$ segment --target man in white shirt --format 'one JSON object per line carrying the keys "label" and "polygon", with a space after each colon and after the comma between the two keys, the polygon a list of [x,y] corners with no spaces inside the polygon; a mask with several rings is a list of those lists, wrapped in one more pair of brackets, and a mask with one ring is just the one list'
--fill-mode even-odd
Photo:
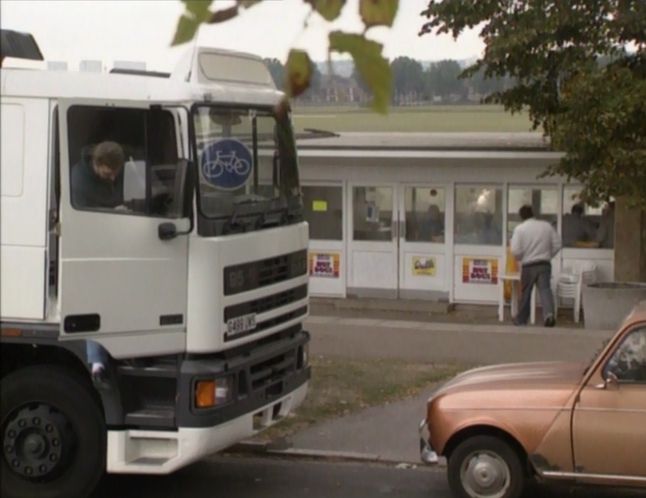
{"label": "man in white shirt", "polygon": [[551,259],[558,253],[562,246],[560,237],[554,229],[548,222],[534,218],[532,207],[528,205],[523,205],[518,212],[523,222],[515,228],[511,241],[511,252],[521,265],[521,300],[518,313],[514,320],[515,325],[526,325],[530,314],[531,293],[536,283],[540,294],[543,313],[544,325],[551,328],[555,325],[554,304],[550,283],[551,277]]}

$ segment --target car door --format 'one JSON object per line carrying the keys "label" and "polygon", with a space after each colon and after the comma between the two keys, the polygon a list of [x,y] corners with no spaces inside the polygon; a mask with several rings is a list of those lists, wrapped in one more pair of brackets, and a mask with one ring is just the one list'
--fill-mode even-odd
{"label": "car door", "polygon": [[573,437],[575,468],[578,473],[595,478],[603,476],[615,476],[620,479],[646,481],[646,324],[642,323],[627,330],[602,362],[597,363],[596,370],[582,390],[574,410],[573,423]]}

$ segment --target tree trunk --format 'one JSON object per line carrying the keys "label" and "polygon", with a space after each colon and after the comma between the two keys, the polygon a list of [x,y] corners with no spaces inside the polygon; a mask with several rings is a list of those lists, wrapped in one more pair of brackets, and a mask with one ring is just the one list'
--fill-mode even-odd
{"label": "tree trunk", "polygon": [[623,197],[616,200],[615,215],[614,270],[616,282],[646,282],[646,211],[629,206]]}

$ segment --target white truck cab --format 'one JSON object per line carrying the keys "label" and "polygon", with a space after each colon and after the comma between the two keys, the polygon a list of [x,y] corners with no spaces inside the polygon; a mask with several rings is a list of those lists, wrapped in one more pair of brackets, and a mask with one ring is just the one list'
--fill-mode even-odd
{"label": "white truck cab", "polygon": [[[301,327],[308,313],[307,226],[303,219],[295,144],[288,111],[262,60],[252,55],[195,47],[172,74],[119,70],[108,73],[83,73],[2,68],[1,74],[1,375],[2,403],[0,414],[2,496],[38,496],[45,488],[52,497],[88,496],[104,471],[119,473],[167,473],[231,445],[284,417],[304,400],[310,373],[307,354],[309,335]],[[97,151],[107,142],[121,151],[122,166],[111,181],[97,180]],[[92,382],[89,350],[101,351],[106,366],[103,383]],[[24,49],[24,35],[3,31],[3,51],[14,36]]]}

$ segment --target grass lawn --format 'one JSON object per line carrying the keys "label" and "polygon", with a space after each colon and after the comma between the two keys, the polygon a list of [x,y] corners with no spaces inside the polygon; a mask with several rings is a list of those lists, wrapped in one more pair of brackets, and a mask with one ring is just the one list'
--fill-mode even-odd
{"label": "grass lawn", "polygon": [[307,106],[295,107],[293,111],[293,120],[296,131],[301,132],[306,128],[311,128],[339,132],[515,132],[530,131],[530,122],[526,113],[512,114],[505,112],[501,106],[491,105],[436,105],[438,106],[391,107],[387,115],[377,114],[368,108],[335,106],[331,107],[315,106]]}
{"label": "grass lawn", "polygon": [[311,358],[312,376],[307,397],[296,413],[256,436],[255,440],[264,441],[277,440],[322,421],[346,415],[368,407],[382,404],[415,395],[428,386],[453,376],[459,372],[465,370],[466,366],[425,364],[393,360],[351,360],[340,358],[318,356]]}

